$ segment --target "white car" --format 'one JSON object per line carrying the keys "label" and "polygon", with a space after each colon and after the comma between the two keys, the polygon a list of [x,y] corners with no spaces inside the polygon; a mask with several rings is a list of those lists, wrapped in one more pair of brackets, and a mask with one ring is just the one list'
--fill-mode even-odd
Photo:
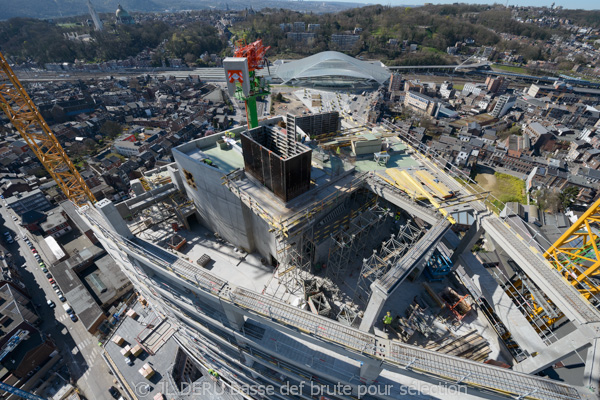
{"label": "white car", "polygon": [[12,216],[12,220],[15,221],[17,221],[17,217],[16,216]]}

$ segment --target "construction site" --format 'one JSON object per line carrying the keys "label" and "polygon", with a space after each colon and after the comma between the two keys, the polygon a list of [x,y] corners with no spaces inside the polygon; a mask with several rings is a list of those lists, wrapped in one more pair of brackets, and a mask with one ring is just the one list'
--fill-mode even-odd
{"label": "construction site", "polygon": [[[490,210],[491,197],[467,177],[393,124],[342,126],[338,112],[256,119],[251,104],[267,90],[253,74],[253,53],[265,54],[255,43],[240,56],[224,60],[232,95],[240,96],[248,105],[248,125],[185,143],[173,149],[174,163],[146,173],[139,181],[131,182],[135,197],[117,204],[105,199],[97,202],[82,190],[69,197],[78,205],[80,214],[156,315],[155,326],[169,326],[172,365],[182,365],[182,357],[196,365],[187,383],[210,377],[225,391],[221,398],[264,398],[243,388],[258,385],[278,388],[269,398],[375,399],[404,397],[453,399],[504,398],[557,400],[597,398],[600,378],[600,317],[596,276],[598,269],[598,202],[553,243],[504,213],[503,217]],[[572,355],[581,358],[579,373],[557,377],[547,372]],[[486,251],[497,254],[500,261],[492,264],[471,250],[484,240]],[[310,382],[292,396],[281,388]],[[349,156],[336,151],[342,144],[352,149]],[[183,391],[185,378],[173,386]],[[349,392],[334,391],[341,383]],[[246,76],[235,84],[237,73]]]}
{"label": "construction site", "polygon": [[[331,383],[343,379],[334,359],[340,345],[352,354],[376,360],[375,375],[363,365],[352,373],[351,363],[344,367],[362,383],[380,384],[383,375],[401,385],[404,373],[417,370],[476,389],[467,393],[478,399],[481,387],[525,398],[583,398],[597,380],[596,325],[597,314],[593,287],[572,285],[532,244],[531,233],[520,231],[520,227],[488,210],[489,194],[464,186],[455,179],[453,169],[437,164],[436,160],[397,135],[390,136],[393,127],[363,127],[357,136],[355,130],[322,132],[322,126],[338,116],[334,114],[309,116],[308,126],[323,135],[354,137],[353,147],[371,149],[357,156],[374,167],[372,171],[357,171],[352,162],[320,147],[312,131],[305,132],[294,118],[277,117],[262,121],[258,130],[246,131],[243,127],[182,145],[173,150],[176,163],[147,173],[138,197],[118,204],[102,201],[83,213],[107,240],[118,244],[123,257],[134,260],[130,271],[148,300],[156,299],[189,326],[212,314],[220,326],[240,330],[248,360],[255,361],[254,367],[270,369],[273,362],[286,371],[279,346],[288,346],[290,361],[311,349],[313,369],[316,357],[325,357],[320,366],[330,368]],[[579,376],[566,383],[534,376],[574,354],[583,359]],[[490,249],[506,257],[507,262],[491,266],[470,250],[483,238]],[[371,150],[377,149],[404,164],[390,169]],[[321,382],[323,378],[308,370],[290,377]],[[580,391],[584,377],[588,379],[587,390]],[[403,371],[386,370],[388,362]],[[514,387],[516,378],[524,382],[521,388]],[[261,347],[247,342],[260,339]],[[265,342],[266,334],[278,344]],[[332,343],[334,350],[321,343]]]}

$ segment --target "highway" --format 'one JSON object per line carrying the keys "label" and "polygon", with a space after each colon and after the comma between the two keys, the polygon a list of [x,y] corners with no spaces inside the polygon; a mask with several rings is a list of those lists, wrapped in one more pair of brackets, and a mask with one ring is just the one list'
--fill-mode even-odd
{"label": "highway", "polygon": [[[3,202],[0,212],[0,217],[3,221],[3,232],[8,230],[16,240],[13,244],[6,244],[7,249],[13,254],[13,260],[16,267],[26,264],[26,268],[19,269],[21,280],[25,285],[38,314],[41,318],[40,329],[51,338],[60,351],[62,357],[81,392],[89,399],[107,400],[112,399],[108,391],[109,386],[115,385],[106,365],[101,356],[102,347],[98,346],[98,340],[86,330],[81,322],[73,322],[64,311],[62,304],[39,265],[32,252],[23,239],[23,233],[27,235],[43,260],[49,259],[41,251],[41,246],[37,245],[38,240],[43,240],[40,236],[32,235],[25,229],[17,225],[12,219],[15,214],[12,210],[8,210]],[[53,300],[57,307],[52,309],[47,304],[47,299]],[[44,261],[51,274],[53,269]]]}

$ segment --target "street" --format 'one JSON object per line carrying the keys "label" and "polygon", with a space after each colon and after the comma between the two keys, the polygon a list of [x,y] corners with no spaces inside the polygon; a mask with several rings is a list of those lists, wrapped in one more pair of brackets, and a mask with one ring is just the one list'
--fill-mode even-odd
{"label": "street", "polygon": [[[81,393],[89,399],[112,399],[108,391],[109,387],[113,385],[113,377],[108,372],[108,367],[101,357],[102,347],[98,346],[97,339],[86,330],[81,322],[73,322],[65,312],[59,299],[22,236],[26,233],[41,257],[47,259],[37,244],[37,240],[43,240],[41,236],[32,235],[25,229],[13,222],[12,217],[16,213],[6,209],[3,203],[0,214],[4,231],[8,230],[14,238],[19,237],[13,244],[5,244],[6,248],[12,253],[14,265],[18,268],[22,281],[36,308],[41,319],[40,330],[51,338],[60,351],[63,360],[67,365]],[[47,304],[48,299],[54,301],[56,308],[50,308]],[[52,267],[44,261],[50,273],[52,273]],[[19,268],[24,263],[28,264],[26,268]]]}

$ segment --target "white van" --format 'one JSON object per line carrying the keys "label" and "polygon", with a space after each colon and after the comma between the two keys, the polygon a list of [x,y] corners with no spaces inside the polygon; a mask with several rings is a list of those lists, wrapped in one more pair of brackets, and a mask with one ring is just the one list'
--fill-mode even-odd
{"label": "white van", "polygon": [[72,309],[68,303],[65,303],[61,306],[63,306],[63,308],[67,314],[73,314],[73,310]]}

